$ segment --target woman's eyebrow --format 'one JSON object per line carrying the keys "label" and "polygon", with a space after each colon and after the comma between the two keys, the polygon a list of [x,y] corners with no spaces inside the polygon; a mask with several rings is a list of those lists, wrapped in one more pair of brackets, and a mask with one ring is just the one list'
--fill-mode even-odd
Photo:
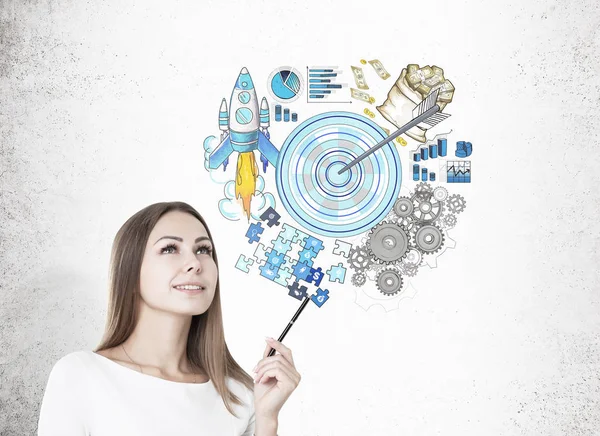
{"label": "woman's eyebrow", "polygon": [[[176,240],[180,242],[183,242],[183,239],[179,237],[175,236],[163,236],[156,241],[154,245],[163,239],[171,239]],[[194,243],[197,243],[201,241],[206,240],[211,241],[209,240],[211,239],[206,236],[202,236],[195,239]]]}

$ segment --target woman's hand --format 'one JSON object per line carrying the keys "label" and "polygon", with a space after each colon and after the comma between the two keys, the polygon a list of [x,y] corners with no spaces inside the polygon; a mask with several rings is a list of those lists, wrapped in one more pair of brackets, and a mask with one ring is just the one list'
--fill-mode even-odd
{"label": "woman's hand", "polygon": [[[267,345],[263,355],[263,359],[259,361],[257,365],[254,369],[255,374],[254,401],[256,420],[263,419],[277,420],[279,412],[285,402],[298,385],[301,379],[300,375],[295,368],[291,350],[278,341],[271,338],[266,338]],[[272,347],[280,354],[267,357]]]}

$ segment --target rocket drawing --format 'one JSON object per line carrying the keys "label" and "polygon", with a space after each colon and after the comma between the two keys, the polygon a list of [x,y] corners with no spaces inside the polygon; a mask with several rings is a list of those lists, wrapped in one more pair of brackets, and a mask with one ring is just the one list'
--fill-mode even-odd
{"label": "rocket drawing", "polygon": [[278,151],[269,140],[270,136],[268,132],[269,122],[269,108],[266,98],[263,98],[259,109],[256,91],[248,70],[244,67],[240,72],[231,96],[228,113],[226,99],[222,100],[219,112],[219,127],[221,131],[221,142],[209,158],[209,168],[215,169],[222,165],[226,168],[230,156],[234,151],[240,153],[252,152],[257,149],[261,154],[261,160],[264,172],[269,162],[275,167],[277,161]]}
{"label": "rocket drawing", "polygon": [[222,100],[219,112],[219,128],[221,132],[221,142],[209,157],[209,167],[214,170],[223,164],[224,171],[228,164],[230,155],[235,151],[238,155],[236,174],[236,198],[241,199],[244,211],[249,221],[251,214],[250,210],[251,200],[255,193],[258,174],[258,167],[255,160],[254,151],[259,150],[264,173],[269,163],[276,166],[279,151],[271,142],[268,130],[269,124],[269,109],[267,101],[263,96],[259,109],[257,97],[253,82],[247,69],[243,67],[238,77],[230,99],[228,112],[226,99]]}

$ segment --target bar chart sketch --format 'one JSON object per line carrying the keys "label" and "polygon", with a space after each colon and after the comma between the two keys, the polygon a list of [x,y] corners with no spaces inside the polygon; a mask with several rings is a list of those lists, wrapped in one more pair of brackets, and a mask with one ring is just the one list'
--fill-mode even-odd
{"label": "bar chart sketch", "polygon": [[348,100],[340,101],[338,95],[340,90],[347,87],[347,83],[341,83],[338,81],[342,72],[337,66],[316,66],[314,67],[307,67],[307,76],[306,80],[308,84],[307,103],[350,103]]}

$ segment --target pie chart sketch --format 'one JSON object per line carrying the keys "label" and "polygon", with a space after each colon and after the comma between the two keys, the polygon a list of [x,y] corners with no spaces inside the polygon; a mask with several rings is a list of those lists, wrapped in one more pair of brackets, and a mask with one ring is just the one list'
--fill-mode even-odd
{"label": "pie chart sketch", "polygon": [[269,77],[267,86],[270,94],[277,101],[283,103],[290,103],[298,99],[302,94],[304,87],[304,82],[301,73],[292,67],[284,66],[274,70]]}

